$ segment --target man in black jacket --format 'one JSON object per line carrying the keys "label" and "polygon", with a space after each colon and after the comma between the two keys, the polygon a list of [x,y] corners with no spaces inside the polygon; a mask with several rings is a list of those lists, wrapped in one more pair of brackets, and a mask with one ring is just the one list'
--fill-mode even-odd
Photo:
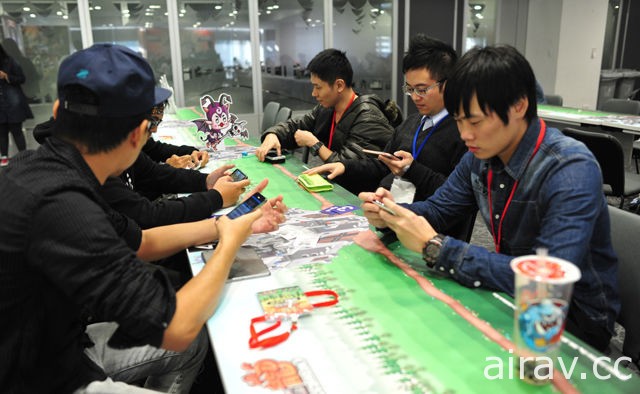
{"label": "man in black jacket", "polygon": [[370,179],[369,190],[374,190],[378,185],[391,190],[397,201],[407,202],[422,201],[435,192],[453,170],[466,150],[465,144],[460,138],[455,120],[446,112],[443,99],[444,85],[457,60],[457,56],[453,48],[443,42],[419,34],[412,39],[409,48],[403,59],[403,71],[405,75],[404,92],[411,97],[419,112],[410,116],[396,129],[391,140],[383,150],[392,155],[371,157],[364,160],[342,160],[310,169],[307,173],[329,173],[328,178],[340,182],[341,178],[349,177],[344,183],[354,180]]}
{"label": "man in black jacket", "polygon": [[[154,161],[168,164],[176,168],[181,168],[196,169],[205,166],[209,159],[209,155],[207,151],[198,149],[194,147],[186,145],[178,146],[161,142],[154,139],[150,139],[141,150],[145,153]],[[162,122],[164,115],[164,111],[166,103],[162,103],[152,109],[151,117],[154,119],[151,131],[153,133],[157,131],[158,125]]]}
{"label": "man in black jacket", "polygon": [[[388,105],[375,95],[358,96],[352,87],[353,72],[350,64],[344,53],[335,49],[327,49],[317,54],[307,66],[311,74],[310,80],[313,86],[312,94],[319,104],[310,112],[300,118],[292,119],[269,128],[262,135],[262,143],[255,153],[258,158],[262,162],[268,151],[275,148],[279,155],[281,148],[309,147],[311,153],[326,162],[332,162],[355,158],[365,158],[362,148],[378,150],[385,146],[393,134],[393,127],[386,114]],[[391,117],[395,120],[402,118],[396,106],[392,105],[396,111]]]}

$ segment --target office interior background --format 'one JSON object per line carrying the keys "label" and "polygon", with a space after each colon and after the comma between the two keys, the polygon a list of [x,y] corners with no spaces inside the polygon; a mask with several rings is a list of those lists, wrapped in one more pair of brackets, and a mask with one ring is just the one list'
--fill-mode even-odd
{"label": "office interior background", "polygon": [[[421,32],[449,43],[461,54],[475,45],[510,44],[519,49],[530,61],[545,93],[562,95],[565,106],[596,110],[603,95],[614,93],[604,89],[613,79],[606,69],[640,69],[640,28],[631,22],[640,20],[640,0],[184,0],[113,1],[109,0],[36,0],[32,1],[0,1],[2,36],[16,41],[21,52],[35,67],[23,88],[37,117],[24,125],[28,128],[49,118],[56,93],[57,68],[63,58],[77,50],[99,42],[122,44],[142,53],[152,66],[157,77],[166,75],[178,106],[198,106],[200,96],[209,95],[216,99],[223,92],[233,95],[231,111],[246,119],[252,135],[257,136],[264,103],[277,101],[300,114],[314,106],[306,65],[321,49],[334,47],[345,51],[353,66],[355,87],[360,94],[375,93],[384,99],[393,98],[408,114],[415,109],[402,93],[401,59],[411,36]],[[630,83],[640,87],[640,78]]]}

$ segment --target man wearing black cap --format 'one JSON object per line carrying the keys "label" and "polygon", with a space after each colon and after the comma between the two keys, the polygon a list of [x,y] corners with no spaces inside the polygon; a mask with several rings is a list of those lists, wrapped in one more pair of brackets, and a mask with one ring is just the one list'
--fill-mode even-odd
{"label": "man wearing black cap", "polygon": [[[132,164],[149,137],[148,118],[153,106],[167,99],[169,92],[155,87],[153,72],[147,62],[136,53],[124,47],[106,44],[98,44],[71,55],[61,63],[58,80],[58,99],[54,105],[56,118],[54,134],[37,150],[20,154],[0,175],[0,218],[0,309],[2,316],[0,343],[0,388],[7,393],[60,393],[149,392],[126,384],[146,378],[146,387],[161,391],[188,392],[199,370],[207,345],[202,326],[214,311],[237,249],[250,233],[252,223],[261,216],[260,210],[231,221],[226,217],[141,231],[134,222],[113,212],[99,195],[100,185],[110,176],[116,175]],[[176,293],[162,271],[142,260],[155,260],[194,244],[219,239],[218,248],[203,270]]]}

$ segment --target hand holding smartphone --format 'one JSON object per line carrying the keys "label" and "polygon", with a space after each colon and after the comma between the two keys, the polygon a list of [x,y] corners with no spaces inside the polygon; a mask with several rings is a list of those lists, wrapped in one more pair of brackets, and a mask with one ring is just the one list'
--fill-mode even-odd
{"label": "hand holding smartphone", "polygon": [[248,178],[246,174],[244,174],[241,170],[236,168],[230,175],[233,181],[236,182],[241,181]]}
{"label": "hand holding smartphone", "polygon": [[371,150],[366,149],[362,149],[362,151],[366,154],[372,155],[376,157],[380,155],[391,160],[402,160],[401,158],[391,154],[387,152]]}
{"label": "hand holding smartphone", "polygon": [[230,212],[227,215],[228,218],[233,219],[243,215],[249,213],[258,207],[266,201],[266,198],[260,193],[256,192],[244,201],[237,206]]}
{"label": "hand holding smartphone", "polygon": [[397,215],[393,210],[388,207],[383,203],[377,200],[372,200],[371,202],[379,207],[386,212],[394,216],[398,216]]}

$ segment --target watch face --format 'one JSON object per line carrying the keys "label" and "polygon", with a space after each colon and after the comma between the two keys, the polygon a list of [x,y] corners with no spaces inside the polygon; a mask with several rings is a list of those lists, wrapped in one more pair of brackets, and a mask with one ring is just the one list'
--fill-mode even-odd
{"label": "watch face", "polygon": [[430,240],[425,247],[423,251],[423,259],[430,268],[434,266],[437,260],[440,253],[441,248],[441,244],[436,241]]}

